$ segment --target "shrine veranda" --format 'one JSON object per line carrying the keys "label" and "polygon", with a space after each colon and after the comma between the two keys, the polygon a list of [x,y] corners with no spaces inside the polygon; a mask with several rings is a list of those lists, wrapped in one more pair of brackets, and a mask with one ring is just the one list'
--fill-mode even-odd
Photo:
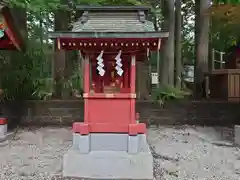
{"label": "shrine veranda", "polygon": [[151,22],[146,20],[146,14],[149,9],[145,7],[131,7],[127,6],[123,7],[99,7],[77,6],[77,10],[82,10],[83,12],[79,20],[73,26],[72,32],[51,32],[49,36],[55,40],[58,51],[75,50],[79,52],[83,58],[84,64],[84,123],[73,122],[73,147],[65,154],[63,162],[63,175],[67,177],[95,178],[108,179],[153,179],[153,159],[146,140],[146,124],[137,122],[139,114],[135,112],[136,88],[135,84],[136,78],[136,62],[146,60],[151,51],[159,51],[161,46],[162,39],[168,37],[168,32],[156,32]]}

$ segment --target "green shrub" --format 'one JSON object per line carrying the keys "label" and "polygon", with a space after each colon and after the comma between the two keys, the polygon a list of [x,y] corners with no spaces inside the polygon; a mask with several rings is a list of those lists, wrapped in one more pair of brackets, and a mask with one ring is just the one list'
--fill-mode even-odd
{"label": "green shrub", "polygon": [[164,106],[165,103],[172,100],[176,100],[183,99],[191,95],[192,94],[188,91],[184,91],[180,89],[169,86],[161,86],[160,88],[156,89],[156,90],[153,94],[153,99],[155,102],[160,104],[160,106]]}
{"label": "green shrub", "polygon": [[51,78],[38,78],[40,79],[36,79],[34,83],[35,90],[32,94],[32,98],[35,99],[42,100],[46,100],[51,98],[53,93],[54,84],[55,84],[53,79]]}

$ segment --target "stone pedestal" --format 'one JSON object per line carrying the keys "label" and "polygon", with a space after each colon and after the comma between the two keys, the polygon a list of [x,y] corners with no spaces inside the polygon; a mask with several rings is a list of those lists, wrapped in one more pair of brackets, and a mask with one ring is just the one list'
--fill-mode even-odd
{"label": "stone pedestal", "polygon": [[239,146],[240,146],[240,125],[235,125],[234,134],[235,138],[234,136],[235,144]]}
{"label": "stone pedestal", "polygon": [[73,135],[73,145],[71,149],[64,155],[63,164],[63,177],[77,177],[81,178],[102,179],[141,179],[148,180],[153,179],[153,158],[146,140],[146,134],[141,134],[134,136],[130,136],[127,134],[112,134],[94,133],[87,135],[82,135],[75,133]]}
{"label": "stone pedestal", "polygon": [[0,118],[0,142],[5,140],[7,136],[7,119],[3,118]]}

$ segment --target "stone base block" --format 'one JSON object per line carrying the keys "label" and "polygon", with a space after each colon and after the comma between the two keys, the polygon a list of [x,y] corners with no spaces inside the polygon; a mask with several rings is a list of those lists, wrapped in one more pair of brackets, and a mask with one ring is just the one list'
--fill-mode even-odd
{"label": "stone base block", "polygon": [[131,154],[135,154],[141,152],[147,152],[149,151],[149,147],[147,143],[146,136],[145,134],[140,134],[133,136],[126,134],[103,133],[93,133],[86,135],[82,135],[78,133],[73,133],[73,148],[77,150],[81,153],[88,153],[92,151],[126,151]]}
{"label": "stone base block", "polygon": [[7,133],[7,124],[0,124],[0,136],[5,136]]}
{"label": "stone base block", "polygon": [[0,142],[1,142],[5,141],[8,137],[7,128],[7,124],[0,124]]}
{"label": "stone base block", "polygon": [[72,148],[64,155],[63,162],[63,177],[69,177],[93,179],[103,179],[105,180],[110,179],[114,180],[118,179],[121,180],[125,179],[152,180],[153,178],[153,158],[150,150],[147,152],[141,152],[137,154],[130,154],[125,151],[92,151],[87,154],[80,153],[77,149]]}
{"label": "stone base block", "polygon": [[153,158],[148,145],[145,134],[140,134],[133,136],[126,134],[102,133],[93,133],[86,135],[81,135],[77,133],[73,133],[73,145],[71,149],[64,155],[63,162],[63,177],[70,177],[92,179],[115,179],[113,180],[119,179],[121,180],[126,179],[135,179],[142,180],[153,179]]}
{"label": "stone base block", "polygon": [[234,133],[235,137],[234,136],[235,144],[239,146],[240,146],[240,125],[235,125]]}

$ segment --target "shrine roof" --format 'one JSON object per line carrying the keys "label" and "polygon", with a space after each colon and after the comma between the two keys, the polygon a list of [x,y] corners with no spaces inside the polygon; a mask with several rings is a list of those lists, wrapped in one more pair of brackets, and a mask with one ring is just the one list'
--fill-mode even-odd
{"label": "shrine roof", "polygon": [[147,13],[149,9],[148,7],[136,6],[102,6],[104,7],[98,6],[92,7],[84,6],[84,7],[80,6],[76,9],[83,9],[84,12],[77,22],[74,23],[72,31],[75,32],[87,31],[88,32],[94,31],[103,32],[143,32],[154,31],[154,24],[150,21],[147,20]]}
{"label": "shrine roof", "polygon": [[96,32],[72,32],[63,31],[59,32],[49,32],[49,37],[54,39],[57,38],[78,38],[76,39],[85,38],[121,38],[125,39],[127,38],[131,39],[144,38],[165,38],[169,36],[169,33],[167,32],[159,32],[155,31],[143,32]]}
{"label": "shrine roof", "polygon": [[[123,11],[121,12],[126,11],[124,12],[129,11],[150,11],[150,8],[146,6],[96,6],[90,5],[92,6],[87,5],[83,6],[85,5],[76,5],[76,8],[74,8],[78,11],[96,11],[94,12],[99,11],[101,12],[106,11],[104,12],[109,11],[109,12],[112,11],[114,12],[119,11]],[[68,5],[61,5],[61,9],[62,8],[70,10],[68,7]]]}
{"label": "shrine roof", "polygon": [[164,38],[168,37],[169,33],[167,32],[159,32],[155,31],[154,25],[147,17],[147,13],[150,9],[144,6],[76,6],[76,10],[83,12],[78,21],[73,24],[72,31],[63,31],[49,32],[49,37],[52,38],[120,38],[118,39],[125,38]]}

